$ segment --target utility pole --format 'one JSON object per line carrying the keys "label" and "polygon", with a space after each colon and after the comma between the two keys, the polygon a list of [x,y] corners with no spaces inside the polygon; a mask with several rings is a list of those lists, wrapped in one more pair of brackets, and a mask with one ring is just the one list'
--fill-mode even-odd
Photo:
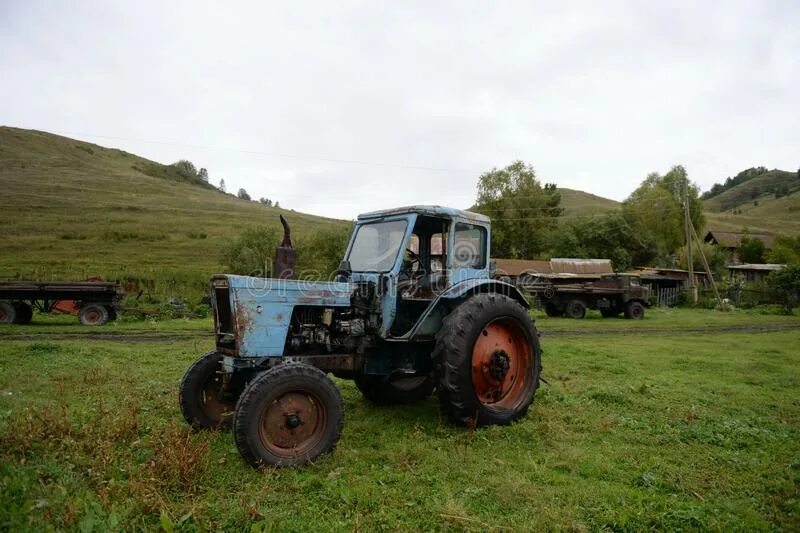
{"label": "utility pole", "polygon": [[684,220],[685,238],[687,249],[688,277],[689,287],[691,294],[693,304],[698,304],[698,295],[694,273],[692,249],[692,231],[693,229],[690,215],[688,195],[688,176],[685,176],[683,184],[683,190]]}

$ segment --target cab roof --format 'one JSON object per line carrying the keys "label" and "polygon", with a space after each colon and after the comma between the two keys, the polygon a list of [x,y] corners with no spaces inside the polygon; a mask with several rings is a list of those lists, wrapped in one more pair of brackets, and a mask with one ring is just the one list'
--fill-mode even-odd
{"label": "cab roof", "polygon": [[452,208],[433,205],[420,205],[418,206],[408,206],[382,210],[365,213],[358,216],[358,220],[367,220],[381,218],[389,216],[413,213],[422,215],[466,219],[474,222],[487,223],[491,222],[489,217],[478,213]]}

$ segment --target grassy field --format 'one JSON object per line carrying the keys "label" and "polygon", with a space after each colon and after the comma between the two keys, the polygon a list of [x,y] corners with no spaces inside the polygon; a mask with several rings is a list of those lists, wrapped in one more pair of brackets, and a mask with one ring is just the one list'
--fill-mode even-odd
{"label": "grassy field", "polygon": [[[87,332],[63,318],[42,320],[24,330],[31,338],[0,342],[0,477],[0,529],[212,529],[304,531],[315,530],[518,530],[673,529],[758,530],[800,528],[800,400],[799,329],[759,333],[731,331],[735,327],[800,326],[800,319],[755,313],[672,310],[652,312],[644,321],[536,319],[543,336],[545,379],[529,416],[517,424],[469,432],[441,420],[434,398],[408,408],[377,408],[364,401],[351,382],[339,381],[346,403],[346,429],[335,453],[304,469],[253,471],[240,460],[229,432],[188,433],[177,407],[177,384],[184,370],[197,355],[211,347],[209,321],[131,322],[98,329],[131,335],[130,342],[50,339],[53,332]],[[156,343],[136,337],[151,331],[195,334],[190,338]],[[19,326],[3,326],[0,335],[20,334]],[[628,335],[608,335],[608,328],[624,330]]]}

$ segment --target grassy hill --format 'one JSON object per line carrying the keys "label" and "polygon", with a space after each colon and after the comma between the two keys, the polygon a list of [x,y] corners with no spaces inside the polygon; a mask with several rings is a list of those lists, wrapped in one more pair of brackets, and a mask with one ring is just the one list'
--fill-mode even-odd
{"label": "grassy hill", "polygon": [[150,280],[159,294],[182,293],[189,286],[194,294],[203,290],[210,275],[221,270],[220,249],[245,228],[260,226],[280,227],[278,213],[284,214],[291,223],[294,235],[302,237],[319,228],[344,227],[350,223],[264,206],[222,193],[202,181],[182,178],[171,166],[162,165],[125,152],[42,132],[0,126],[0,182],[3,192],[0,205],[3,214],[0,229],[0,278],[15,277],[42,279],[83,279],[93,276],[115,279],[127,277]]}
{"label": "grassy hill", "polygon": [[[795,172],[788,172],[776,169],[763,172],[742,183],[737,184],[704,201],[707,212],[708,226],[720,230],[740,231],[744,226],[754,231],[795,235],[800,234],[800,179]],[[783,189],[785,195],[777,197],[774,191]]]}
{"label": "grassy hill", "polygon": [[578,190],[566,188],[557,189],[561,192],[562,204],[565,216],[592,215],[596,215],[615,210],[621,208],[621,203],[616,201]]}

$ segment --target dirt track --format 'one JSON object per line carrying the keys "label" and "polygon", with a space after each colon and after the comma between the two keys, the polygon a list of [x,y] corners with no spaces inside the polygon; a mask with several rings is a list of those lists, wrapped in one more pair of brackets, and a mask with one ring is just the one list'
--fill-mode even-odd
{"label": "dirt track", "polygon": [[[796,329],[800,329],[800,322],[795,323],[781,323],[757,325],[709,326],[690,328],[669,328],[649,327],[629,329],[587,330],[565,330],[549,331],[545,328],[540,331],[542,338],[560,338],[581,336],[607,336],[611,335],[628,336],[648,335],[665,336],[678,335],[683,336],[722,333],[768,333]],[[213,333],[209,332],[158,333],[154,332],[128,332],[124,333],[88,332],[37,333],[22,333],[0,334],[0,342],[5,341],[71,340],[115,342],[175,342],[183,340],[213,340]]]}

